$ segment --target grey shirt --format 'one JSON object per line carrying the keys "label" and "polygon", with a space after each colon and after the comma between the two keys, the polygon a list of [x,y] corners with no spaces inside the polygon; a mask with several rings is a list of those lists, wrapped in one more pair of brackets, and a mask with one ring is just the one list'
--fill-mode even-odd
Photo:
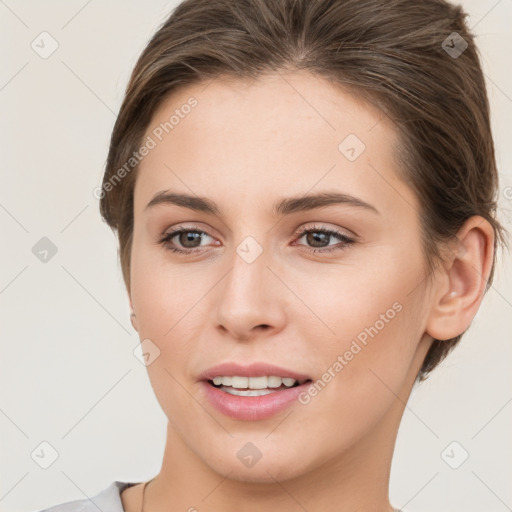
{"label": "grey shirt", "polygon": [[[119,481],[113,481],[110,486],[95,496],[89,499],[80,499],[56,505],[39,512],[98,512],[99,509],[102,512],[124,512],[121,499],[121,492],[126,488],[139,484]],[[397,509],[394,512],[406,512]]]}
{"label": "grey shirt", "polygon": [[137,483],[114,481],[105,489],[93,497],[75,500],[60,504],[40,511],[43,512],[124,512],[121,499],[121,492],[125,489],[132,486],[137,485]]}

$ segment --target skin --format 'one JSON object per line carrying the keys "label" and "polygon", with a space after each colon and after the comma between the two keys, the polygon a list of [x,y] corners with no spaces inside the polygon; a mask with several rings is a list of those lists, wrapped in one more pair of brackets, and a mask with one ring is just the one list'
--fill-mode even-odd
{"label": "skin", "polygon": [[[152,387],[168,420],[167,439],[161,470],[146,488],[144,511],[190,510],[218,512],[354,510],[391,512],[388,493],[391,460],[402,413],[432,338],[450,339],[467,329],[481,302],[492,259],[493,228],[480,216],[467,220],[458,235],[463,250],[451,247],[442,266],[428,278],[420,240],[418,200],[412,190],[397,177],[393,149],[398,140],[394,126],[382,113],[321,78],[300,71],[267,75],[253,82],[218,79],[173,92],[154,114],[146,136],[193,95],[199,103],[141,162],[134,193],[134,234],[131,259],[129,298],[135,316],[131,319],[142,340],[150,338],[161,353],[147,368]],[[199,383],[199,373],[220,362],[270,362],[319,379],[365,328],[371,326],[397,302],[402,308],[306,406],[298,402],[268,420],[240,421],[221,414],[206,401]],[[379,212],[341,203],[281,217],[272,214],[272,206],[282,198],[332,190],[355,196],[374,206]],[[155,194],[162,191],[186,193],[214,200],[222,211],[222,216],[196,212],[168,203],[145,209]],[[186,255],[173,253],[157,241],[172,228],[191,225],[204,231],[199,245],[179,236],[167,244],[197,252]],[[366,144],[366,150],[352,163],[337,148],[350,132]],[[333,236],[318,240],[297,233],[301,228],[333,229],[357,240],[348,246]],[[249,265],[235,249],[249,235],[263,248],[262,254]],[[126,512],[141,511],[142,483],[121,493]],[[240,462],[236,453],[250,441],[263,455],[251,469]],[[336,246],[343,249],[327,253],[311,251]]]}

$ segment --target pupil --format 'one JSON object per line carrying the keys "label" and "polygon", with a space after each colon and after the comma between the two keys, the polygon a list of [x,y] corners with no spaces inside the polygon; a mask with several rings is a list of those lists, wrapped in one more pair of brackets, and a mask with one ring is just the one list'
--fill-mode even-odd
{"label": "pupil", "polygon": [[324,233],[313,232],[313,233],[308,234],[309,238],[308,242],[311,243],[312,241],[312,245],[313,245],[318,242],[325,242],[325,238],[330,235],[327,235]]}
{"label": "pupil", "polygon": [[[180,242],[186,247],[191,247],[186,244],[195,240],[193,239],[198,240],[201,234],[197,233],[189,232],[187,233],[182,233],[182,236],[186,237],[185,238],[185,243],[183,243],[183,238]],[[192,247],[196,247],[193,244]]]}

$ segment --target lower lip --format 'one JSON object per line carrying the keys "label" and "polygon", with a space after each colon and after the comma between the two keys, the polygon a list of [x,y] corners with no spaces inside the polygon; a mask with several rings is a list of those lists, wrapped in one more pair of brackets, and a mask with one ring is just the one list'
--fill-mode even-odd
{"label": "lower lip", "polygon": [[268,418],[284,410],[294,402],[298,397],[311,383],[309,381],[301,385],[284,390],[273,392],[269,394],[255,397],[250,397],[233,395],[223,391],[215,387],[207,381],[200,381],[206,396],[211,405],[223,414],[239,420],[255,421]]}

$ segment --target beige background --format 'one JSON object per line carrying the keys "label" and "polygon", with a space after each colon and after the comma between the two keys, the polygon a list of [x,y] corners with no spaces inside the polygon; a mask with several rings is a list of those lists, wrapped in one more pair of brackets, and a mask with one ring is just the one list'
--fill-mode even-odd
{"label": "beige background", "polygon": [[[91,192],[101,181],[110,135],[126,82],[140,50],[177,2],[156,0],[150,2],[82,0],[43,2],[0,0],[0,74],[1,164],[0,217],[2,241],[0,273],[0,442],[0,511],[18,512],[36,510],[69,500],[93,496],[114,480],[141,481],[158,473],[165,435],[165,419],[154,397],[144,367],[132,353],[139,340],[129,321],[129,310],[118,265],[115,236],[100,219],[97,201]],[[512,509],[511,461],[512,391],[512,299],[511,258],[498,269],[497,278],[463,343],[425,384],[413,390],[399,433],[391,478],[391,503],[410,512],[430,511],[501,512]],[[501,178],[500,215],[507,228],[512,230],[512,62],[512,0],[468,0],[463,2],[478,38],[492,106],[494,132]],[[57,247],[57,253],[45,263],[36,258],[31,249],[44,236]],[[50,463],[51,449],[41,443],[48,442],[59,454],[55,462],[45,470],[33,460]],[[34,40],[40,52],[50,50],[53,38],[59,48],[45,60],[30,46]],[[458,460],[466,450],[470,457],[457,469],[452,469],[445,460]],[[454,441],[447,458],[442,452]],[[38,37],[45,30],[51,35]]]}

